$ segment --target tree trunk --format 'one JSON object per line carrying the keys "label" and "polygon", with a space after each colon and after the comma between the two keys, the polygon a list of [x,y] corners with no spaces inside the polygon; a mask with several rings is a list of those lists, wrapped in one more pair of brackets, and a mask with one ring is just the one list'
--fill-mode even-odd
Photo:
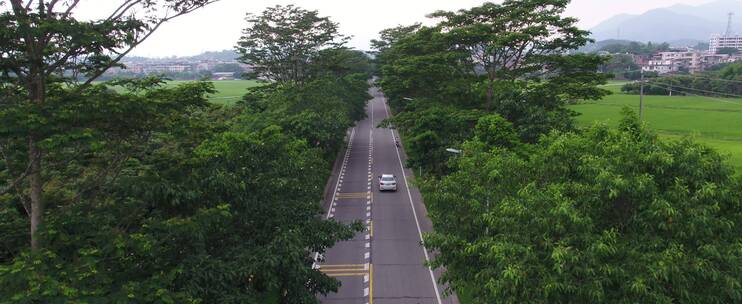
{"label": "tree trunk", "polygon": [[[42,153],[41,149],[38,145],[38,138],[32,131],[29,137],[28,148],[30,167],[30,171],[29,176],[30,180],[29,187],[29,195],[31,203],[30,229],[31,243],[31,248],[34,253],[40,249],[40,238],[38,232],[43,223],[44,205],[42,200],[43,192],[42,167]],[[40,107],[45,102],[45,81],[42,68],[38,70],[33,71],[35,75],[29,86],[29,95],[31,102]]]}
{"label": "tree trunk", "polygon": [[30,224],[31,244],[31,249],[35,252],[40,249],[38,231],[43,222],[43,216],[44,208],[42,200],[42,188],[43,184],[41,174],[41,152],[34,137],[30,137],[29,140],[29,160],[31,164],[29,178],[30,176],[30,190],[31,212]]}
{"label": "tree trunk", "polygon": [[494,91],[494,79],[490,78],[488,78],[487,92],[486,97],[486,111],[489,112],[491,111],[493,105]]}

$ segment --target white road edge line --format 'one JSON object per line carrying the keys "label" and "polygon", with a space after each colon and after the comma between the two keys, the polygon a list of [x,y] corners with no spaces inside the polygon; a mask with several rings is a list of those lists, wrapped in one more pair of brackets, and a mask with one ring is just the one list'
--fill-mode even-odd
{"label": "white road edge line", "polygon": [[[408,182],[406,178],[405,169],[402,163],[400,154],[399,149],[395,148],[396,153],[398,157],[399,164],[402,171],[403,180],[404,180],[410,204],[412,210],[421,243],[423,242],[423,238],[421,229],[415,207],[411,196],[410,187]],[[432,268],[428,267],[429,273],[436,293],[436,297],[438,304],[442,304],[438,287]],[[426,261],[429,262],[430,260],[427,250],[423,243],[422,247]],[[384,103],[384,108],[388,119],[389,115],[388,107],[386,103]],[[396,137],[393,129],[390,129],[393,139],[396,143]]]}
{"label": "white road edge line", "polygon": [[[349,153],[347,152],[353,144],[353,140],[355,135],[355,128],[353,128],[347,144],[346,153]],[[336,183],[335,190],[333,191],[333,195],[331,201],[332,202],[336,201],[336,197],[337,191],[340,181],[340,179],[338,179]],[[325,220],[329,219],[334,208],[331,208],[332,204],[328,207],[328,211]],[[316,252],[314,258],[313,269],[316,269],[317,261],[319,255],[320,254]],[[343,164],[343,167],[345,167],[345,164]]]}

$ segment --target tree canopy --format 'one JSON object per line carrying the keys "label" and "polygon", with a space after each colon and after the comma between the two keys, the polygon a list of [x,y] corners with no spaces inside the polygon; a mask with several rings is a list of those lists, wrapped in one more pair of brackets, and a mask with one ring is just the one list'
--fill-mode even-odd
{"label": "tree canopy", "polygon": [[[62,106],[59,102],[72,99],[111,67],[119,66],[119,61],[135,47],[144,41],[164,23],[214,2],[216,0],[205,0],[121,1],[105,20],[79,21],[73,15],[81,1],[37,1],[7,0],[0,4],[10,4],[10,9],[0,13],[0,63],[0,89],[4,94],[2,111],[14,113],[26,121],[14,126],[15,130],[0,146],[3,151],[24,143],[27,148],[10,162],[10,157],[5,158],[6,166],[12,168],[8,190],[15,189],[18,195],[22,195],[25,209],[30,217],[30,245],[35,251],[41,247],[37,232],[44,221],[45,208],[44,189],[49,181],[43,176],[46,141],[66,136],[45,123],[54,119],[50,116],[69,113],[57,113],[55,107]],[[50,93],[58,93],[65,90],[60,88],[60,82],[75,89],[65,98],[48,98]],[[78,81],[81,76],[84,81],[81,85]],[[29,191],[17,191],[22,187]]]}
{"label": "tree canopy", "polygon": [[[437,12],[431,15],[440,21],[432,28],[418,25],[396,27],[382,31],[380,40],[375,42],[380,78],[379,83],[389,100],[391,108],[399,114],[394,120],[407,144],[411,164],[438,174],[446,172],[446,159],[451,156],[444,149],[459,144],[471,135],[471,129],[481,115],[497,113],[512,123],[519,137],[528,142],[533,142],[553,129],[568,130],[574,128],[573,118],[576,114],[566,108],[566,104],[577,100],[598,99],[609,92],[598,87],[610,76],[597,70],[608,58],[595,55],[567,53],[589,41],[587,33],[576,28],[574,19],[554,16],[564,9],[568,1],[507,1],[501,4],[487,3],[481,6],[456,12]],[[427,117],[429,112],[452,120],[430,126],[425,118],[417,120],[410,118]],[[462,122],[451,117],[463,118]]]}
{"label": "tree canopy", "polygon": [[644,43],[632,41],[628,43],[619,43],[611,44],[604,46],[599,50],[614,54],[630,54],[650,56],[658,52],[666,51],[670,51],[670,45],[667,43],[654,43],[650,42]]}
{"label": "tree canopy", "polygon": [[453,12],[440,11],[433,13],[432,17],[441,19],[439,25],[452,42],[451,47],[466,52],[473,68],[480,69],[486,76],[486,88],[487,108],[491,108],[494,101],[495,81],[501,79],[514,79],[541,72],[551,64],[554,57],[570,50],[575,50],[589,41],[588,32],[580,29],[576,25],[577,19],[561,16],[570,0],[559,0],[537,1],[507,0],[500,4],[487,2],[480,6]]}
{"label": "tree canopy", "polygon": [[71,16],[79,1],[44,1],[39,9],[12,0],[14,10],[0,14],[2,41],[0,91],[0,262],[0,303],[317,303],[316,295],[336,291],[340,283],[312,266],[314,253],[322,253],[338,241],[349,239],[364,227],[358,223],[345,224],[320,217],[324,186],[348,128],[365,115],[364,106],[369,98],[370,59],[360,52],[343,48],[322,55],[323,63],[312,67],[313,78],[299,82],[271,83],[253,89],[239,104],[224,107],[210,104],[207,96],[216,92],[212,83],[199,81],[173,85],[158,77],[96,81],[103,70],[119,65],[116,61],[165,21],[214,1],[126,1],[108,20],[78,21]]}
{"label": "tree canopy", "polygon": [[[441,280],[466,294],[474,303],[618,303],[635,302],[668,303],[685,302],[728,303],[740,301],[742,257],[739,250],[742,189],[731,168],[718,153],[689,139],[671,141],[663,140],[640,124],[633,113],[627,115],[617,129],[597,124],[583,133],[551,133],[526,152],[475,138],[464,145],[465,154],[454,161],[455,172],[439,180],[427,180],[422,189],[436,231],[426,237],[426,245],[440,253],[432,262],[447,269]],[[497,133],[507,133],[507,126],[502,126]]]}
{"label": "tree canopy", "polygon": [[[583,100],[597,100],[609,93],[599,87],[611,75],[604,73],[632,68],[627,56],[606,57],[570,52],[588,41],[587,33],[573,27],[576,20],[560,16],[568,1],[523,1],[488,4],[455,12],[437,12],[441,22],[431,27],[416,26],[387,29],[376,43],[381,86],[396,115],[387,122],[399,129],[408,157],[408,166],[415,167],[434,231],[425,237],[426,247],[437,253],[430,264],[442,271],[441,281],[468,303],[727,303],[740,302],[742,255],[740,251],[741,182],[723,156],[691,139],[667,140],[656,136],[630,112],[616,129],[599,124],[588,128],[578,128],[568,104]],[[716,72],[716,78],[735,79],[737,65]],[[720,82],[686,75],[684,81],[713,86]],[[668,84],[650,79],[650,86]],[[447,152],[448,147],[462,151],[456,154]],[[564,29],[563,36],[549,30]],[[645,48],[661,48],[665,45],[649,45]]]}
{"label": "tree canopy", "polygon": [[246,19],[248,24],[237,44],[237,49],[243,62],[253,64],[257,73],[267,79],[285,82],[301,82],[309,78],[310,73],[309,64],[322,49],[342,46],[345,42],[346,38],[338,32],[338,24],[332,21],[327,17],[320,17],[318,12],[307,10],[292,5],[284,6],[279,5],[268,8],[259,15],[249,14]]}

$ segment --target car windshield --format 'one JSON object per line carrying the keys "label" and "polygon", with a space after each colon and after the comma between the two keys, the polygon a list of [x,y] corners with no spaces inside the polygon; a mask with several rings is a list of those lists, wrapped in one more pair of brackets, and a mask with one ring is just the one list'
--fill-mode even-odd
{"label": "car windshield", "polygon": [[381,179],[381,181],[394,181],[394,178],[390,176],[383,176]]}

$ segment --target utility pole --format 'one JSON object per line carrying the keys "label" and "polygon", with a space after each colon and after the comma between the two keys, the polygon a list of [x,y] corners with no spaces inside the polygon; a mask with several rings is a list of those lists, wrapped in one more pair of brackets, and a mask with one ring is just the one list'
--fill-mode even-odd
{"label": "utility pole", "polygon": [[669,83],[669,96],[672,97],[672,79],[668,79],[671,80],[667,83]]}
{"label": "utility pole", "polygon": [[640,96],[639,113],[640,121],[643,121],[643,109],[644,89],[644,71],[643,68],[640,72]]}

